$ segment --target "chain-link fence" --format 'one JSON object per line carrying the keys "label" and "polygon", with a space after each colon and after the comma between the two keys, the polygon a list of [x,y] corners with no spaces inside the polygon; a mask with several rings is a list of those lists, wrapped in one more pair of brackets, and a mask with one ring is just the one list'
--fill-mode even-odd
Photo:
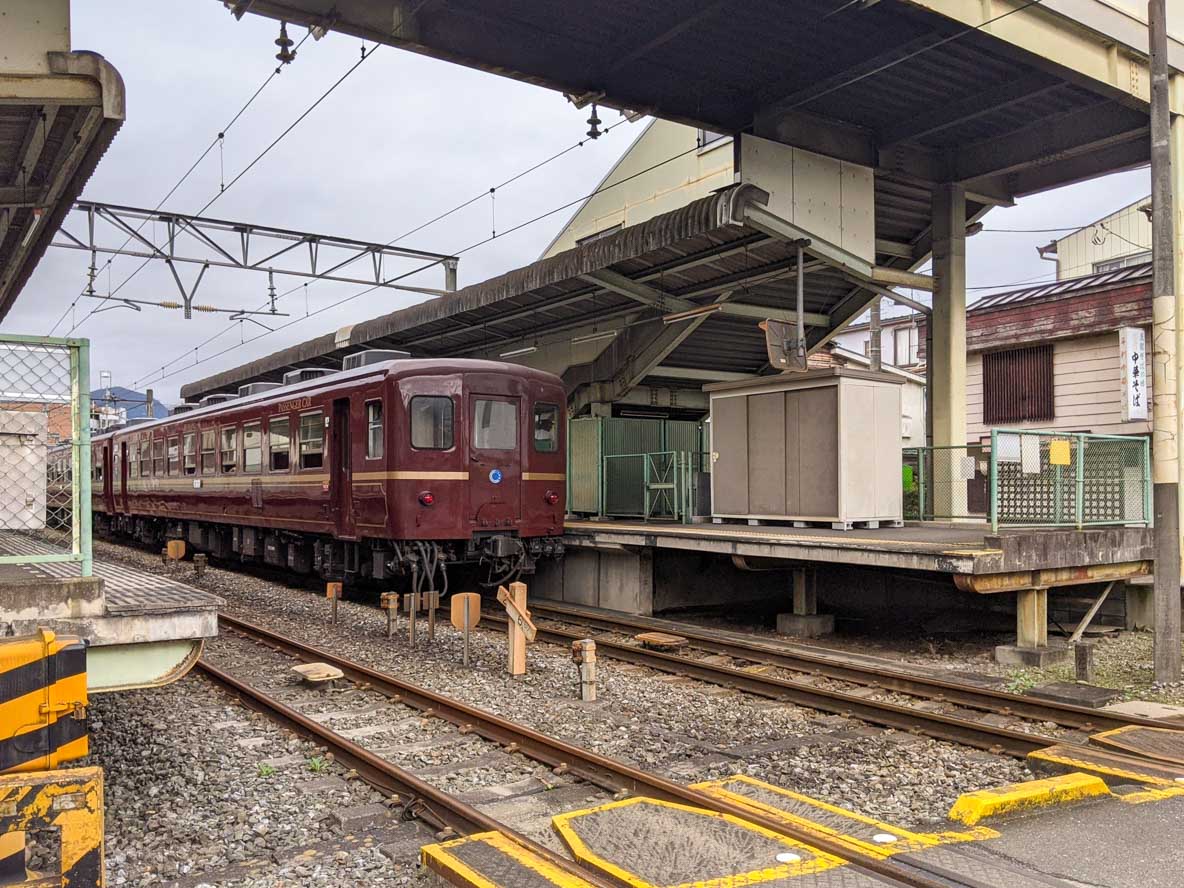
{"label": "chain-link fence", "polygon": [[903,515],[906,520],[940,520],[969,519],[986,520],[988,512],[989,456],[983,446],[974,445],[962,447],[926,447],[904,448],[902,455]]}
{"label": "chain-link fence", "polygon": [[[91,490],[92,474],[89,413],[88,342],[80,340],[0,334],[0,565],[71,561],[80,562],[83,577],[91,574]],[[19,537],[31,538],[48,545],[29,547]],[[94,468],[96,483],[101,484],[102,462]]]}
{"label": "chain-link fence", "polygon": [[995,507],[993,525],[1076,526],[1151,524],[1151,489],[1149,440],[1145,438],[1016,430],[995,430],[991,437],[992,497]]}

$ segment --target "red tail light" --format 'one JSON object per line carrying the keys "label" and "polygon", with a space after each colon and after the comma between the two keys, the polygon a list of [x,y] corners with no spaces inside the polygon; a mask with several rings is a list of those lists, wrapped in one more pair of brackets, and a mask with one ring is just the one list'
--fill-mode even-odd
{"label": "red tail light", "polygon": [[426,507],[429,507],[433,505],[435,501],[434,495],[429,491],[423,491],[418,496],[418,500],[420,504]]}
{"label": "red tail light", "polygon": [[547,504],[553,506],[558,504],[560,498],[558,493],[552,490],[548,490],[544,495],[544,499]]}

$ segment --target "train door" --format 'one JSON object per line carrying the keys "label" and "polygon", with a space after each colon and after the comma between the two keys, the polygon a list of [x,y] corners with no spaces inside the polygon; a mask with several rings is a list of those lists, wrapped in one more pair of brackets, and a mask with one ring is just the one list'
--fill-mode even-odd
{"label": "train door", "polygon": [[115,506],[114,501],[113,472],[113,442],[109,440],[104,442],[101,449],[102,471],[102,493],[104,509],[108,515],[113,514]]}
{"label": "train door", "polygon": [[515,528],[521,514],[521,403],[518,397],[472,393],[468,404],[470,469],[469,476],[470,514],[478,529]]}
{"label": "train door", "polygon": [[335,530],[338,538],[353,539],[356,533],[353,505],[352,478],[352,446],[350,398],[334,399],[330,430],[330,486],[331,508]]}
{"label": "train door", "polygon": [[126,441],[120,441],[119,484],[118,507],[121,512],[125,514],[129,513],[128,492],[128,478],[129,474],[128,451],[128,446]]}

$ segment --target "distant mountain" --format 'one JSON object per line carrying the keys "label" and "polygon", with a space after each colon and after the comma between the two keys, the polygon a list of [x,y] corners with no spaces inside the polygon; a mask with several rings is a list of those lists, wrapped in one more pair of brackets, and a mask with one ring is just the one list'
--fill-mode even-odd
{"label": "distant mountain", "polygon": [[[112,386],[109,390],[103,389],[97,389],[91,392],[90,396],[94,406],[107,406],[126,410],[127,419],[139,418],[148,416],[146,402],[146,394],[118,386]],[[159,401],[154,401],[153,418],[166,418],[169,414],[169,407]]]}

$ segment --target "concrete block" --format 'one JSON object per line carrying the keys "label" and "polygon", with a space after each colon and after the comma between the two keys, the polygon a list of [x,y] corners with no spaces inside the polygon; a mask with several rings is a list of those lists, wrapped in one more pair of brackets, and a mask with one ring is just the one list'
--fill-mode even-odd
{"label": "concrete block", "polygon": [[1040,699],[1086,707],[1097,708],[1120,699],[1124,695],[1122,691],[1080,682],[1057,681],[1031,688],[1026,695]]}
{"label": "concrete block", "polygon": [[1045,647],[1023,647],[1016,645],[1000,645],[995,648],[995,659],[998,664],[1010,666],[1026,666],[1043,667],[1069,661],[1073,655],[1072,650],[1066,646],[1051,644]]}
{"label": "concrete block", "polygon": [[1139,630],[1154,630],[1154,586],[1148,583],[1133,583],[1127,582],[1125,586],[1125,628],[1130,631]]}
{"label": "concrete block", "polygon": [[350,831],[382,824],[391,818],[391,811],[384,804],[376,803],[342,809],[332,812],[331,818],[335,825],[346,831]]}
{"label": "concrete block", "polygon": [[986,819],[1030,812],[1037,809],[1110,795],[1106,783],[1098,777],[1081,772],[966,793],[960,796],[948,815],[949,819],[972,827]]}
{"label": "concrete block", "polygon": [[776,630],[778,634],[794,637],[816,637],[833,633],[834,629],[834,614],[812,614],[806,615],[787,613],[777,614],[776,623]]}
{"label": "concrete block", "polygon": [[1166,704],[1150,701],[1125,701],[1112,703],[1101,708],[1105,711],[1142,718],[1163,719],[1184,719],[1184,706]]}

